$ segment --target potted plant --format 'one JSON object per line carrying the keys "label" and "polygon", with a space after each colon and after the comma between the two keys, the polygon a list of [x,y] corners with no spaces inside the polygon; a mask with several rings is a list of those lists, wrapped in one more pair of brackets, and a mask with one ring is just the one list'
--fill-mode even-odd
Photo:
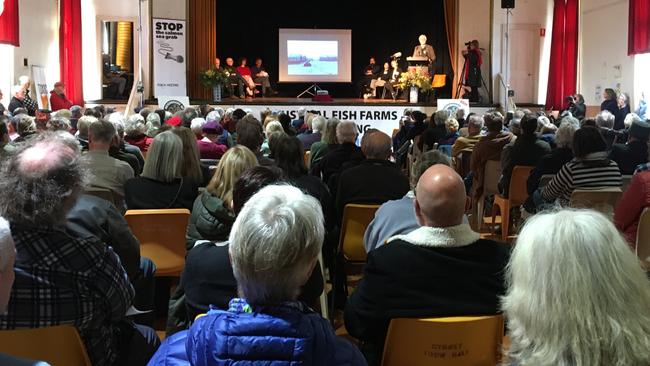
{"label": "potted plant", "polygon": [[432,88],[431,82],[431,78],[428,73],[420,69],[411,69],[401,75],[399,82],[401,88],[409,93],[409,101],[412,103],[418,103],[418,96],[420,92],[424,93],[430,91]]}
{"label": "potted plant", "polygon": [[200,82],[207,88],[212,88],[213,94],[213,101],[217,102],[221,101],[221,93],[222,87],[227,81],[228,77],[225,70],[218,70],[215,68],[211,68],[206,70],[205,70],[199,74]]}

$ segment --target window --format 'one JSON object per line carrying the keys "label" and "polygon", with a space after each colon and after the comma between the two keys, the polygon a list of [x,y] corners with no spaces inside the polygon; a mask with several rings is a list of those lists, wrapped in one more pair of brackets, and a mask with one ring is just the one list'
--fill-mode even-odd
{"label": "window", "polygon": [[[635,57],[634,86],[634,103],[635,111],[638,107],[640,101],[644,99],[646,103],[650,102],[650,53],[637,55]],[[650,118],[650,113],[647,113],[645,118]]]}

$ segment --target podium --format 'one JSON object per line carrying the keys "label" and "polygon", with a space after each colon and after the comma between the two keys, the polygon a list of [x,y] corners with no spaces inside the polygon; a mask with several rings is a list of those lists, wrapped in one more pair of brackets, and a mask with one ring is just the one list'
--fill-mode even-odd
{"label": "podium", "polygon": [[413,56],[415,57],[407,57],[408,67],[408,71],[410,72],[414,72],[421,71],[421,72],[429,74],[429,59],[426,57],[421,56],[417,57]]}

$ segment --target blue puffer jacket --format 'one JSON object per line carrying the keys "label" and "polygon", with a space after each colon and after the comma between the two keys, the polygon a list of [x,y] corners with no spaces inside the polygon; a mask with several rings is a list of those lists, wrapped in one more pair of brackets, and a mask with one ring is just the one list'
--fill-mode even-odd
{"label": "blue puffer jacket", "polygon": [[292,303],[280,307],[265,309],[263,313],[249,313],[241,311],[233,311],[233,307],[228,311],[212,310],[205,316],[197,319],[189,331],[178,333],[166,340],[149,363],[149,366],[171,365],[217,366],[366,366],[366,361],[356,347],[342,338],[337,337],[327,320],[298,303]]}

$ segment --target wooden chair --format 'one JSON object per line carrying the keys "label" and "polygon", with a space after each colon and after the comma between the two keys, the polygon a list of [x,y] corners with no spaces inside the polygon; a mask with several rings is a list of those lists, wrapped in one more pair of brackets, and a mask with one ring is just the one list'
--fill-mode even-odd
{"label": "wooden chair", "polygon": [[161,209],[157,210],[128,210],[124,216],[131,230],[140,243],[141,255],[150,258],[157,266],[156,276],[168,276],[175,277],[180,276],[185,263],[186,249],[186,234],[190,213],[188,209]]}
{"label": "wooden chair", "polygon": [[570,206],[576,208],[583,208],[592,209],[600,212],[612,218],[615,206],[622,195],[622,190],[619,188],[614,188],[606,187],[608,188],[584,189],[577,189],[572,192],[570,203]]}
{"label": "wooden chair", "polygon": [[515,166],[513,169],[510,181],[508,193],[509,193],[508,198],[507,198],[500,194],[495,195],[494,204],[492,208],[492,217],[491,232],[493,232],[497,208],[499,210],[501,217],[501,239],[505,241],[508,237],[510,221],[510,209],[522,205],[528,197],[526,182],[530,173],[535,168],[532,166]]}
{"label": "wooden chair", "polygon": [[68,366],[90,366],[92,365],[86,351],[85,346],[79,335],[77,330],[74,326],[68,325],[57,326],[29,329],[9,330],[0,331],[0,352],[8,354],[13,356],[35,360],[43,361],[55,366],[63,365]]}
{"label": "wooden chair", "polygon": [[305,166],[308,170],[310,168],[311,154],[311,152],[309,151],[305,151],[304,154],[303,158],[304,160]]}
{"label": "wooden chair", "polygon": [[323,279],[323,292],[319,298],[322,318],[329,319],[329,309],[327,299],[327,284],[326,275],[322,253],[319,253],[318,257],[318,261],[322,275]]}
{"label": "wooden chair", "polygon": [[455,164],[455,170],[461,177],[466,178],[470,171],[470,165],[472,150],[464,150],[459,153],[459,155],[454,158]]}
{"label": "wooden chair", "polygon": [[447,77],[446,74],[435,74],[432,80],[432,85],[434,96],[437,99],[441,89],[445,87],[446,85],[446,81]]}
{"label": "wooden chair", "polygon": [[650,270],[650,208],[645,208],[640,217],[638,223],[636,242],[636,252],[637,256],[641,262],[646,271]]}
{"label": "wooden chair", "polygon": [[504,323],[502,315],[479,317],[458,317],[423,319],[411,319],[401,318],[392,320],[390,324],[385,342],[382,366],[427,366],[431,365],[442,366],[497,366],[501,360],[501,347],[504,334]]}
{"label": "wooden chair", "polygon": [[501,165],[500,161],[493,161],[489,160],[486,164],[483,177],[483,192],[476,205],[477,210],[476,215],[477,230],[481,231],[484,221],[484,214],[485,200],[488,196],[499,194],[498,187],[498,183],[501,173]]}

